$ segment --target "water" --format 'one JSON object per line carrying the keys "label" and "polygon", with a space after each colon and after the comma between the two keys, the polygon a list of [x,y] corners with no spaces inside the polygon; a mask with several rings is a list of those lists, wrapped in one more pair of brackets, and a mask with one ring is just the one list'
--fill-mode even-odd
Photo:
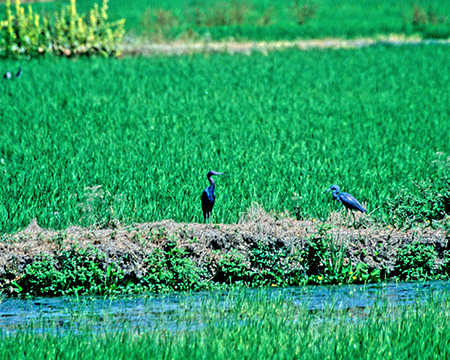
{"label": "water", "polygon": [[[26,328],[38,332],[54,331],[61,332],[76,332],[86,328],[95,331],[114,331],[128,327],[143,329],[167,328],[174,331],[180,327],[180,320],[189,315],[194,318],[194,324],[202,305],[209,299],[214,298],[217,304],[227,307],[228,292],[204,292],[189,294],[176,294],[135,297],[103,298],[81,297],[42,298],[25,300],[9,298],[0,301],[0,331],[8,332]],[[281,289],[271,288],[262,293],[268,300],[283,297],[311,311],[318,312],[325,309],[368,309],[380,300],[386,301],[392,306],[402,306],[419,302],[433,295],[442,296],[450,295],[450,281],[433,281],[432,282],[371,285],[311,286]],[[250,289],[244,291],[244,295],[248,295],[245,301],[251,301],[253,294],[261,294],[260,290]]]}

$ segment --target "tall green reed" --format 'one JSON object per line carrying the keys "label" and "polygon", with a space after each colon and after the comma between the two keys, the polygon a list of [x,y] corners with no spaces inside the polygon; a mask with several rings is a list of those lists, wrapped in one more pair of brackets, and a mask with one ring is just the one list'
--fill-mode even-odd
{"label": "tall green reed", "polygon": [[[117,224],[168,219],[179,221],[201,221],[200,193],[207,184],[206,173],[212,169],[228,174],[216,181],[216,204],[212,215],[215,222],[237,222],[254,201],[268,211],[282,212],[286,210],[300,218],[327,217],[330,211],[340,210],[339,204],[321,193],[334,182],[364,202],[376,218],[387,221],[392,215],[389,203],[401,191],[412,191],[417,181],[437,182],[445,168],[430,166],[438,157],[446,158],[450,151],[448,142],[441,134],[447,131],[448,86],[449,74],[442,70],[449,53],[446,47],[431,47],[383,47],[355,50],[297,52],[293,51],[248,57],[223,55],[176,58],[106,60],[102,59],[66,61],[46,59],[24,63],[24,72],[19,81],[5,82],[5,89],[0,95],[0,105],[4,110],[0,115],[0,228],[2,232],[11,232],[27,226],[35,217],[42,227],[64,228],[71,224],[84,226],[111,227]],[[6,60],[2,65],[7,69],[18,65]]]}

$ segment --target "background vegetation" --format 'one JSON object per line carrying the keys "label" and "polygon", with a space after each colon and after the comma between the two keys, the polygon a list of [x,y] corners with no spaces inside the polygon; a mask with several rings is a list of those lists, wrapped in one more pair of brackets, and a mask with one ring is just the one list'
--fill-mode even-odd
{"label": "background vegetation", "polygon": [[[357,1],[307,0],[253,1],[255,0],[237,1],[210,0],[204,1],[185,1],[173,0],[165,1],[163,7],[159,1],[134,1],[132,7],[126,6],[125,0],[112,0],[111,5],[111,16],[118,18],[124,16],[127,20],[127,29],[136,33],[148,35],[155,39],[171,39],[179,37],[202,37],[206,35],[213,39],[222,39],[232,37],[238,39],[263,40],[295,39],[300,37],[305,38],[372,36],[381,34],[400,33],[409,34],[419,33],[426,37],[448,37],[450,33],[450,5],[446,1],[424,0],[413,2],[406,0],[371,0]],[[88,0],[79,0],[81,7],[90,5]]]}
{"label": "background vegetation", "polygon": [[[195,38],[207,36],[212,39],[223,39],[232,37],[236,39],[263,40],[295,39],[299,37],[305,38],[374,36],[382,34],[401,33],[409,35],[418,33],[426,37],[448,37],[450,33],[450,5],[447,1],[425,0],[416,1],[402,0],[365,0],[361,1],[305,0],[253,1],[255,0],[237,1],[212,0],[202,1],[192,0],[188,1],[172,0],[165,1],[163,5],[158,1],[135,0],[132,7],[124,0],[110,0],[109,17],[113,21],[125,18],[127,31],[148,36],[154,39]],[[50,12],[69,2],[57,1],[32,6],[38,10],[42,8]],[[81,12],[87,12],[92,6],[91,0],[77,0],[77,6]]]}
{"label": "background vegetation", "polygon": [[[179,39],[219,40],[232,38],[240,40],[290,40],[300,38],[344,37],[348,38],[394,34],[414,35],[418,34],[426,38],[448,38],[450,34],[450,5],[447,1],[425,0],[416,1],[404,0],[365,0],[361,1],[305,0],[281,0],[274,2],[266,0],[258,1],[253,0],[239,1],[212,0],[202,1],[192,0],[188,1],[168,0],[162,4],[158,1],[135,0],[132,7],[126,0],[109,0],[108,16],[113,22],[126,18],[125,27],[129,35],[133,34],[150,38],[157,41]],[[54,1],[49,2],[33,4],[34,11],[42,16],[58,11],[70,1]],[[80,14],[89,12],[92,8],[92,0],[77,0],[77,8]]]}
{"label": "background vegetation", "polygon": [[[289,212],[299,218],[326,218],[331,210],[341,209],[324,190],[334,183],[358,198],[378,220],[402,225],[449,219],[449,142],[445,135],[449,132],[449,73],[446,69],[450,50],[447,46],[417,47],[382,47],[358,50],[288,52],[248,57],[224,55],[150,59],[33,60],[24,64],[23,77],[4,82],[0,98],[0,226],[1,232],[11,232],[27,226],[35,217],[41,226],[61,229],[71,224],[107,227],[115,224],[171,219],[182,222],[201,221],[200,194],[207,184],[206,173],[211,169],[227,173],[216,180],[217,202],[212,216],[215,222],[236,223],[253,202],[261,204],[266,211]],[[0,64],[4,70],[19,67],[17,62],[5,61]]]}

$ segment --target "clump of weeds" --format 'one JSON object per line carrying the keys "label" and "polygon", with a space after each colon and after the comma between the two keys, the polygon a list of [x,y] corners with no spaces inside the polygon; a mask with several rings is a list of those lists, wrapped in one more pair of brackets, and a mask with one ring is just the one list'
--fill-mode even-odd
{"label": "clump of weeds", "polygon": [[40,255],[30,264],[25,267],[24,274],[18,279],[12,283],[14,292],[18,295],[27,297],[44,296],[58,296],[92,294],[96,295],[123,292],[123,289],[126,285],[126,279],[122,270],[115,264],[109,264],[106,268],[101,260],[106,256],[94,248],[80,248],[75,246],[68,250],[62,250],[58,256],[54,258],[49,255]]}
{"label": "clump of weeds", "polygon": [[433,246],[424,244],[417,241],[407,245],[399,250],[397,260],[396,269],[401,280],[425,280],[435,278],[438,271],[435,267],[435,263],[437,256],[437,252]]}
{"label": "clump of weeds", "polygon": [[432,179],[430,178],[417,182],[412,183],[412,188],[404,189],[394,194],[387,204],[390,215],[388,220],[397,226],[409,228],[415,225],[427,224],[426,226],[435,227],[440,221],[440,225],[447,226],[450,213],[450,158],[443,160],[438,156],[437,160],[433,161],[432,166],[437,167],[438,176]]}
{"label": "clump of weeds", "polygon": [[178,246],[175,241],[168,241],[166,245],[161,249],[156,249],[146,258],[146,270],[143,276],[140,280],[140,284],[146,289],[150,291],[164,292],[177,291],[196,291],[208,288],[208,283],[204,281],[205,275],[201,268],[195,266],[194,262],[189,258],[186,250]]}
{"label": "clump of weeds", "polygon": [[119,224],[119,217],[115,209],[120,209],[126,202],[126,197],[119,195],[113,195],[108,191],[103,189],[101,185],[98,185],[90,187],[85,187],[85,192],[81,198],[82,202],[78,205],[81,210],[83,215],[81,221],[84,226],[93,226],[99,228],[116,228]]}
{"label": "clump of weeds", "polygon": [[295,20],[298,25],[303,25],[314,18],[318,9],[318,4],[310,1],[305,1],[295,0],[291,5],[290,11],[292,16]]}

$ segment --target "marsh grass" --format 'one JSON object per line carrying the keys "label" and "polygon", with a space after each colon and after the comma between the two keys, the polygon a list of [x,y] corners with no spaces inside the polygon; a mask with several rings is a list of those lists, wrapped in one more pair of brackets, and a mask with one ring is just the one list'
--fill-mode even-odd
{"label": "marsh grass", "polygon": [[77,359],[81,358],[98,359],[118,359],[141,358],[163,359],[172,358],[197,359],[234,359],[251,358],[292,359],[350,358],[367,359],[441,359],[449,356],[450,336],[447,330],[447,322],[450,311],[450,302],[447,296],[431,296],[419,302],[397,307],[390,304],[388,299],[380,299],[377,304],[369,308],[340,309],[331,303],[324,310],[310,311],[303,305],[296,304],[288,296],[271,295],[266,291],[257,291],[250,293],[236,292],[222,295],[217,293],[203,298],[200,303],[186,299],[181,305],[186,311],[169,326],[167,322],[161,321],[154,326],[134,326],[130,324],[117,324],[112,328],[97,328],[88,322],[80,321],[81,315],[73,315],[73,323],[80,324],[65,331],[57,331],[58,323],[37,332],[33,325],[16,331],[8,331],[4,329],[0,332],[0,359],[37,359],[46,358]]}
{"label": "marsh grass", "polygon": [[[322,192],[334,182],[365,203],[374,220],[412,224],[432,218],[445,222],[447,191],[449,143],[441,134],[449,131],[448,108],[450,74],[445,69],[450,50],[445,46],[427,47],[379,47],[370,49],[272,53],[266,56],[259,54],[249,57],[224,55],[150,59],[35,60],[24,63],[22,78],[6,83],[0,95],[0,105],[4,110],[0,115],[0,231],[9,233],[27,227],[34,218],[40,227],[62,229],[72,225],[105,227],[168,219],[180,222],[201,222],[200,193],[208,183],[205,175],[211,168],[228,174],[216,181],[216,202],[212,217],[215,223],[238,222],[242,214],[256,201],[267,213],[282,214],[285,210],[301,219],[327,218],[330,212],[342,210],[339,204]],[[1,64],[4,69],[16,68],[18,63],[4,60]],[[429,192],[416,191],[416,182],[430,188]]]}

